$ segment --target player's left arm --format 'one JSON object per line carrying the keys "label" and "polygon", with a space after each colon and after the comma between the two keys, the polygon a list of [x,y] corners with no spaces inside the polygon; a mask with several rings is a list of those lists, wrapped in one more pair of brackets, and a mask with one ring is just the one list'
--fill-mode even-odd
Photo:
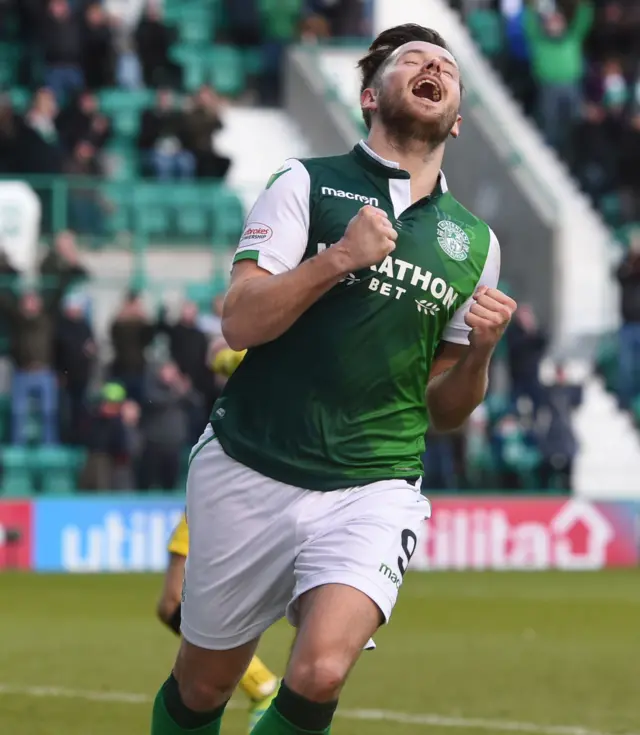
{"label": "player's left arm", "polygon": [[483,271],[474,294],[455,314],[445,330],[442,341],[438,347],[431,371],[426,397],[431,424],[437,431],[451,431],[461,426],[475,409],[483,401],[487,391],[489,364],[496,346],[505,331],[516,308],[515,301],[497,289],[500,267],[500,253],[498,241],[491,231],[491,243]]}

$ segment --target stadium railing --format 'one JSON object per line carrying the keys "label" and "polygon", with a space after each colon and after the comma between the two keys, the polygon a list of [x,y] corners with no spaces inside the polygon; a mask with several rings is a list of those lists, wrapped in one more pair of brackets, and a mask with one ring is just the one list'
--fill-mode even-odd
{"label": "stadium railing", "polygon": [[41,203],[41,233],[47,235],[71,228],[97,247],[111,244],[124,234],[129,234],[138,242],[202,245],[213,247],[226,247],[237,242],[241,233],[244,217],[244,207],[237,193],[220,181],[166,182],[145,179],[109,180],[92,178],[38,175],[23,177],[1,177],[0,182],[24,182],[34,190]]}

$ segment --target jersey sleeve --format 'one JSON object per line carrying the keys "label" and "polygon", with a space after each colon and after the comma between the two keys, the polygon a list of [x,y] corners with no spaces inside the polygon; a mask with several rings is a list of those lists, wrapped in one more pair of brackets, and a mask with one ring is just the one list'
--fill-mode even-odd
{"label": "jersey sleeve", "polygon": [[288,159],[282,167],[271,176],[264,191],[260,195],[247,218],[243,233],[233,259],[233,263],[245,260],[253,260],[262,268],[273,274],[279,274],[295,268],[301,261],[307,247],[309,226],[310,190],[310,179],[308,171],[298,159]]}
{"label": "jersey sleeve", "polygon": [[[471,296],[454,314],[443,332],[442,340],[457,344],[465,345],[469,344],[470,327],[465,322],[465,316],[474,302]],[[490,288],[497,288],[500,272],[500,262],[501,258],[499,242],[493,231],[490,229],[490,243],[484,267],[476,287],[483,286]]]}

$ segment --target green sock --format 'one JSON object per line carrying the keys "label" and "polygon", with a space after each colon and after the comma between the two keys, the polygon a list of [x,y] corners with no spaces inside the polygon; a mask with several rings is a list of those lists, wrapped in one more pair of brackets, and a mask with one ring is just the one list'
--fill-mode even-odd
{"label": "green sock", "polygon": [[323,730],[319,731],[313,731],[299,728],[283,717],[272,703],[269,708],[251,732],[251,735],[329,735],[331,731],[330,726]]}
{"label": "green sock", "polygon": [[[176,681],[172,674],[159,691],[155,699],[152,714],[151,735],[219,735],[224,711],[224,706],[209,713],[198,713],[188,710],[180,700]],[[181,720],[178,725],[177,719]]]}

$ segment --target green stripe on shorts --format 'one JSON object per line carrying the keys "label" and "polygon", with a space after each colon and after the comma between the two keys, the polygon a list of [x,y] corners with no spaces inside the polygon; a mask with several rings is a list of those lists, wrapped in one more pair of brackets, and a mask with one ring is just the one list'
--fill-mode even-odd
{"label": "green stripe on shorts", "polygon": [[188,462],[189,467],[191,463],[195,458],[200,451],[209,443],[217,437],[213,434],[208,437],[200,443],[194,446],[190,454]]}

